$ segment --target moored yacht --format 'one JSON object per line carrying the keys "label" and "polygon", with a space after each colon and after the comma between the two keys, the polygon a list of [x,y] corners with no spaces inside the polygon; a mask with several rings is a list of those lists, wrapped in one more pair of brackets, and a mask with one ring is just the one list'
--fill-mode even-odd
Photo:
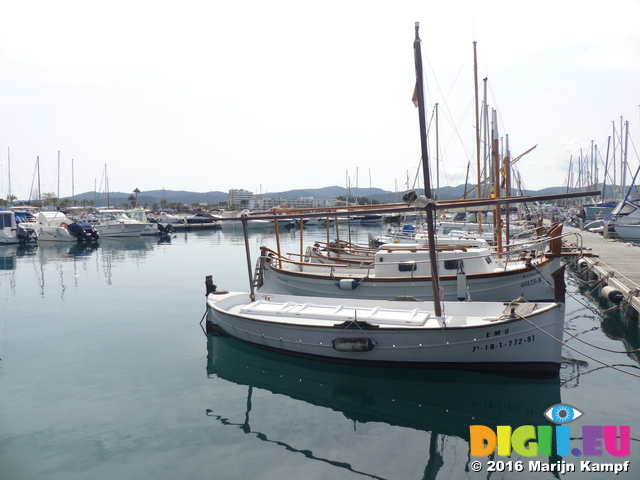
{"label": "moored yacht", "polygon": [[101,237],[136,237],[140,236],[149,223],[144,223],[133,219],[128,216],[125,210],[117,209],[99,209],[84,215],[83,220],[93,226],[99,233]]}

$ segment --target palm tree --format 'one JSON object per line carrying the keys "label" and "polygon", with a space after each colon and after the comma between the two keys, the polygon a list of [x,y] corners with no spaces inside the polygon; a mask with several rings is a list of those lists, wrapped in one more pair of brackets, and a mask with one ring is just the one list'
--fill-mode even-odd
{"label": "palm tree", "polygon": [[135,205],[137,208],[138,204],[138,195],[140,192],[141,191],[137,188],[136,187],[133,191],[135,194]]}

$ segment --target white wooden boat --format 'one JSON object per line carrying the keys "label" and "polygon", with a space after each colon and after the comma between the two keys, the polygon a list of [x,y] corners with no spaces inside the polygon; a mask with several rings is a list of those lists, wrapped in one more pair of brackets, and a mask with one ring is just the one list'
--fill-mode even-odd
{"label": "white wooden boat", "polygon": [[[439,298],[427,302],[408,297],[386,300],[301,296],[255,292],[252,283],[250,292],[232,292],[218,291],[207,276],[207,332],[227,335],[257,347],[285,354],[329,362],[373,366],[436,368],[521,372],[529,371],[558,373],[561,361],[564,314],[564,293],[563,268],[554,271],[554,302],[539,303],[516,298],[508,302],[441,302]],[[425,114],[420,43],[417,23],[414,47],[416,62],[416,99],[419,110],[422,154],[423,162],[427,159]],[[419,208],[425,207],[427,225],[433,225],[434,203],[431,196],[428,166],[423,164],[425,200]],[[432,228],[429,227],[429,256],[434,272],[431,285],[437,296],[439,279],[437,272],[438,262]],[[249,251],[248,239],[245,234],[245,245]]]}
{"label": "white wooden boat", "polygon": [[420,368],[452,368],[469,370],[557,372],[560,367],[564,318],[564,303],[443,302],[443,315],[435,316],[430,303],[418,301],[387,301],[263,294],[258,293],[253,300],[249,293],[234,293],[213,291],[207,295],[207,328],[210,333],[221,333],[261,348],[286,354],[330,362],[374,366],[394,366]]}
{"label": "white wooden boat", "polygon": [[[446,234],[436,234],[435,239],[435,244],[451,246],[455,245],[474,246],[478,247],[487,246],[494,241],[494,237],[493,233],[473,233],[458,231],[460,232],[450,232]],[[390,231],[383,235],[379,235],[369,234],[369,246],[379,246],[384,244],[397,243],[405,243],[409,244],[420,243],[423,245],[428,245],[428,236],[423,233]]]}
{"label": "white wooden boat", "polygon": [[[382,245],[376,252],[372,263],[354,264],[335,264],[299,262],[280,255],[266,247],[262,247],[256,270],[255,283],[259,292],[297,295],[363,298],[386,300],[398,297],[408,296],[423,300],[432,300],[431,278],[431,266],[428,250],[418,245]],[[541,242],[526,249],[500,255],[488,248],[456,248],[438,251],[438,268],[444,300],[457,300],[507,301],[522,295],[529,301],[548,301],[554,297],[553,285],[550,281],[551,275],[560,265],[559,255],[550,254],[545,243]]]}

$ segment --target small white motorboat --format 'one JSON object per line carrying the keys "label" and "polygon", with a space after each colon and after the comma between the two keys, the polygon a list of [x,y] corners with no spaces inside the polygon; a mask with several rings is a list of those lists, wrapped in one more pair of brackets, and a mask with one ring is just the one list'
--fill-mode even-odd
{"label": "small white motorboat", "polygon": [[75,222],[67,217],[62,211],[40,211],[38,215],[35,227],[38,234],[38,242],[70,242],[93,241],[98,240],[99,235],[96,229],[86,222]]}
{"label": "small white motorboat", "polygon": [[17,224],[14,212],[10,210],[0,211],[0,245],[21,244],[32,242],[35,242],[37,238],[37,233],[31,223]]}
{"label": "small white motorboat", "polygon": [[148,223],[141,222],[133,219],[128,216],[125,210],[117,209],[100,209],[89,213],[84,216],[82,220],[92,225],[99,233],[101,237],[136,237],[140,236],[148,225]]}

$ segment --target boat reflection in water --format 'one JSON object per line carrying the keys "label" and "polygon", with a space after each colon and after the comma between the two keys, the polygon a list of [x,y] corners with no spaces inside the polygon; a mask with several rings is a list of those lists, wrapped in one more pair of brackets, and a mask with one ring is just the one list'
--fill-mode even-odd
{"label": "boat reflection in water", "polygon": [[[327,463],[326,455],[315,456],[308,448],[298,449],[263,432],[252,431],[249,421],[252,402],[253,389],[261,389],[335,411],[340,412],[355,423],[383,422],[389,425],[430,432],[429,459],[424,460],[433,475],[443,464],[440,450],[444,437],[456,437],[469,443],[469,426],[484,425],[494,429],[498,425],[510,425],[514,429],[521,425],[551,425],[542,413],[551,406],[560,403],[560,378],[544,379],[515,378],[469,372],[413,369],[375,368],[332,364],[280,355],[248,346],[232,338],[207,334],[208,348],[207,374],[211,378],[219,378],[248,387],[247,409],[244,424],[232,423],[227,420],[228,413],[208,409],[206,414],[226,425],[234,425],[262,440],[274,442],[288,449]],[[467,447],[458,452],[463,468],[468,471],[469,451]],[[322,435],[326,428],[316,428],[314,435]],[[332,440],[327,438],[317,441],[321,445]],[[349,465],[339,461],[335,465]]]}
{"label": "boat reflection in water", "polygon": [[25,244],[18,244],[0,245],[0,270],[15,270],[17,258],[35,254],[37,250],[37,245],[33,243],[29,243]]}

